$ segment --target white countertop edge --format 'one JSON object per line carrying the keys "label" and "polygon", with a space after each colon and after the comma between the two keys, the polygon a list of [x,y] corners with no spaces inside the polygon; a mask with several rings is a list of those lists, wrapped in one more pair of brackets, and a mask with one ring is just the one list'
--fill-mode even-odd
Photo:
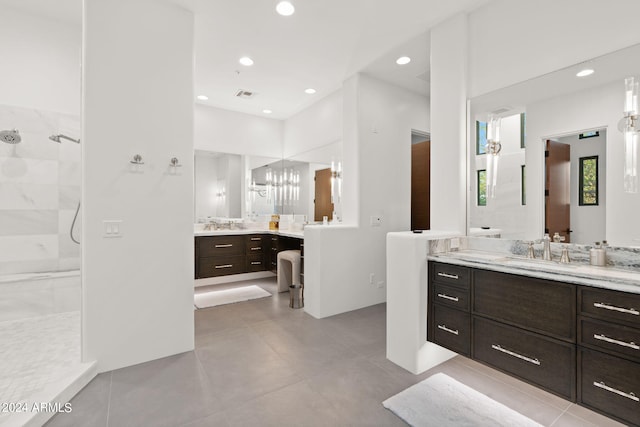
{"label": "white countertop edge", "polygon": [[502,265],[497,263],[466,260],[450,257],[445,254],[433,254],[426,256],[428,260],[469,267],[479,268],[487,270],[532,277],[555,281],[561,281],[578,285],[582,285],[626,292],[640,294],[640,274],[638,280],[626,280],[618,278],[606,278],[606,271],[603,271],[603,277],[592,279],[574,276],[569,273],[547,272],[533,269],[536,265],[532,265],[532,270],[526,268]]}
{"label": "white countertop edge", "polygon": [[302,231],[283,230],[279,231],[273,230],[245,229],[239,229],[237,230],[218,230],[198,231],[194,231],[194,237],[209,236],[241,235],[258,234],[265,234],[280,235],[289,237],[300,238],[304,238],[304,232]]}

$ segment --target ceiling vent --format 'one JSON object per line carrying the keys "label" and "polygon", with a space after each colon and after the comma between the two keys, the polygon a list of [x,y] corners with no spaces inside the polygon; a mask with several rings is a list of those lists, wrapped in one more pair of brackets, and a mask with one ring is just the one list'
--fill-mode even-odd
{"label": "ceiling vent", "polygon": [[235,96],[241,98],[245,99],[249,99],[253,97],[254,96],[254,92],[246,90],[241,89],[236,92]]}
{"label": "ceiling vent", "polygon": [[508,106],[505,106],[490,112],[494,115],[498,115],[498,116],[510,111],[511,109],[512,111],[512,107]]}

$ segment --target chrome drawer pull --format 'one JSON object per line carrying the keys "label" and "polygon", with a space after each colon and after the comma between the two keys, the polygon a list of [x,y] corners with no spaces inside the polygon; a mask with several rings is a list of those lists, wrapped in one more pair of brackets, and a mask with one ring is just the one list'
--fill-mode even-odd
{"label": "chrome drawer pull", "polygon": [[256,262],[251,262],[251,265],[259,265],[263,263],[259,261],[254,261]]}
{"label": "chrome drawer pull", "polygon": [[249,240],[254,241],[258,241],[262,239],[259,237],[253,237]]}
{"label": "chrome drawer pull", "polygon": [[450,329],[448,328],[444,325],[437,325],[438,328],[445,331],[455,335],[459,335],[459,331],[457,330]]}
{"label": "chrome drawer pull", "polygon": [[616,311],[628,314],[636,315],[640,315],[640,311],[637,310],[633,308],[629,308],[629,309],[618,307],[604,303],[596,302],[592,305],[597,308],[601,308],[609,310]]}
{"label": "chrome drawer pull", "polygon": [[231,247],[234,245],[232,244],[218,244],[214,246],[216,247],[214,248],[222,248]]}
{"label": "chrome drawer pull", "polygon": [[505,353],[509,355],[520,359],[539,366],[541,363],[537,358],[533,359],[503,348],[499,345],[494,345],[490,346],[495,350]]}
{"label": "chrome drawer pull", "polygon": [[631,348],[636,350],[640,350],[640,346],[636,344],[633,342],[626,342],[610,338],[602,334],[594,334],[593,337],[598,340],[604,341],[622,346]]}
{"label": "chrome drawer pull", "polygon": [[234,266],[231,264],[227,264],[225,265],[216,265],[215,268],[216,269],[230,268]]}
{"label": "chrome drawer pull", "polygon": [[627,393],[624,392],[611,387],[606,385],[603,381],[599,382],[593,381],[593,385],[597,387],[605,390],[619,395],[632,400],[638,402],[640,401],[640,398],[636,396],[633,392]]}
{"label": "chrome drawer pull", "polygon": [[254,251],[261,250],[261,247],[254,247],[250,248],[250,250]]}
{"label": "chrome drawer pull", "polygon": [[456,279],[456,281],[459,277],[460,276],[446,273],[438,272],[437,274],[438,276],[447,278]]}
{"label": "chrome drawer pull", "polygon": [[452,301],[457,302],[459,301],[459,299],[458,297],[454,297],[444,294],[437,294],[438,297]]}

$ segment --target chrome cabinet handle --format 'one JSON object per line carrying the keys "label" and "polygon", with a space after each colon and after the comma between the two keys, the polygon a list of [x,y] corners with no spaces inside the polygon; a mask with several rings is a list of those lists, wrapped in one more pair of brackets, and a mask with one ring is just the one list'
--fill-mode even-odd
{"label": "chrome cabinet handle", "polygon": [[261,247],[254,247],[250,248],[250,250],[254,251],[261,250]]}
{"label": "chrome cabinet handle", "polygon": [[250,265],[259,265],[263,263],[259,261],[255,261],[250,263],[252,264]]}
{"label": "chrome cabinet handle", "polygon": [[217,265],[213,268],[217,269],[230,268],[234,266],[231,264],[227,264],[225,265]]}
{"label": "chrome cabinet handle", "polygon": [[636,315],[640,315],[640,311],[637,310],[633,308],[623,308],[607,304],[606,303],[594,302],[593,304],[595,308],[600,308],[609,310],[616,311],[628,314]]}
{"label": "chrome cabinet handle", "polygon": [[445,326],[447,325],[437,325],[438,328],[447,332],[455,335],[459,335],[459,331],[458,330],[454,330],[447,327]]}
{"label": "chrome cabinet handle", "polygon": [[449,273],[438,272],[437,274],[438,276],[447,278],[456,279],[456,281],[459,277],[458,275],[448,274]]}
{"label": "chrome cabinet handle", "polygon": [[500,345],[493,344],[491,347],[495,350],[502,352],[509,355],[520,359],[533,364],[536,365],[540,366],[541,362],[536,358],[531,358],[506,349],[501,347]]}
{"label": "chrome cabinet handle", "polygon": [[631,348],[636,350],[640,350],[640,346],[636,344],[633,342],[626,342],[614,339],[606,336],[602,334],[595,334],[593,335],[594,339],[595,339],[615,344],[622,346]]}
{"label": "chrome cabinet handle", "polygon": [[234,245],[232,244],[217,244],[216,243],[215,248],[222,248],[231,247]]}
{"label": "chrome cabinet handle", "polygon": [[262,239],[259,237],[253,237],[249,240],[254,241],[258,241]]}
{"label": "chrome cabinet handle", "polygon": [[638,402],[640,401],[640,398],[633,393],[634,392],[626,393],[624,392],[616,389],[607,385],[602,381],[599,382],[595,381],[593,383],[594,386],[605,390],[619,395],[632,400]]}
{"label": "chrome cabinet handle", "polygon": [[459,301],[459,299],[458,297],[454,297],[444,294],[439,294],[441,293],[437,294],[438,297],[452,301],[457,302]]}

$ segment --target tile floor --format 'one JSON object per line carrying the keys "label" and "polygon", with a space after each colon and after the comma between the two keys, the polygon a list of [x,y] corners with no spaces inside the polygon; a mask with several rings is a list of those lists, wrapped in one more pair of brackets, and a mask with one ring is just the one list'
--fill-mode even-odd
{"label": "tile floor", "polygon": [[[67,426],[173,426],[178,427],[227,426],[401,426],[406,424],[380,404],[387,398],[437,372],[442,372],[546,426],[615,426],[620,424],[464,357],[457,357],[417,376],[398,367],[385,358],[385,304],[378,305],[320,320],[314,319],[302,310],[288,309],[288,294],[277,294],[273,297],[195,311],[196,347],[194,351],[106,373],[100,374],[72,400],[73,410],[70,414],[59,414],[48,423],[48,427]],[[239,282],[233,285],[257,284],[275,293],[275,280],[261,279],[249,282]]]}
{"label": "tile floor", "polygon": [[[30,397],[39,393],[49,386],[58,382],[60,378],[72,371],[80,365],[80,312],[71,312],[0,322],[0,398],[0,402],[27,402]],[[0,426],[10,414],[0,412]]]}

